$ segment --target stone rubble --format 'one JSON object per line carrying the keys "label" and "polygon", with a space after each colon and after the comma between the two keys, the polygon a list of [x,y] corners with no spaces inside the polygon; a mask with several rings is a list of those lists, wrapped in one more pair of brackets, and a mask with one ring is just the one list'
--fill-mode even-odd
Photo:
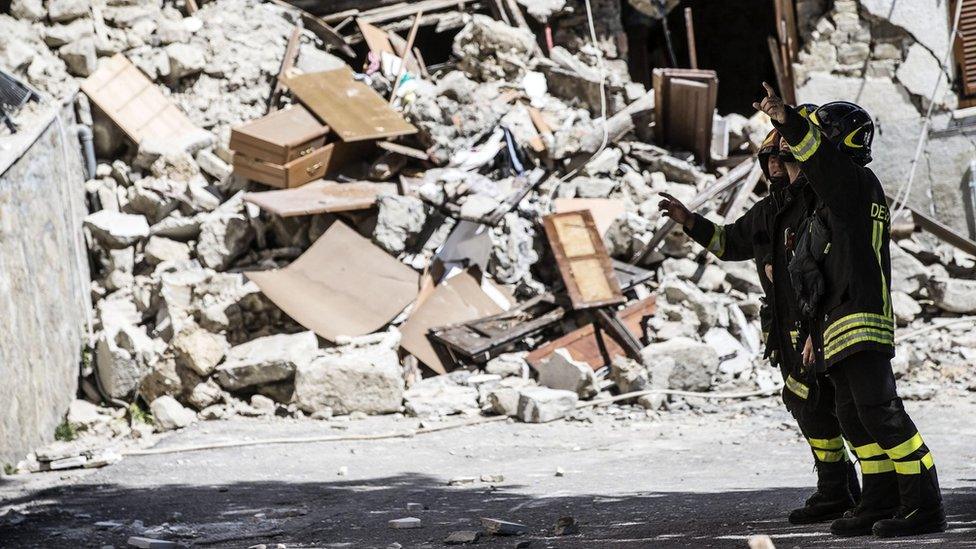
{"label": "stone rubble", "polygon": [[[91,262],[95,328],[86,380],[94,393],[142,411],[159,432],[182,428],[198,420],[235,416],[312,418],[334,423],[371,414],[402,413],[429,421],[453,415],[502,415],[532,423],[576,418],[580,401],[627,392],[658,390],[618,409],[640,414],[706,406],[662,392],[774,389],[779,376],[762,358],[758,343],[761,285],[752,262],[724,263],[702,253],[678,229],[664,239],[652,278],[632,290],[638,296],[658,297],[639,362],[618,356],[605,370],[575,359],[562,348],[531,369],[525,352],[562,333],[535,335],[483,364],[464,364],[449,374],[423,378],[400,344],[399,327],[411,310],[375,334],[330,344],[294,322],[248,281],[243,272],[283,267],[309,247],[337,217],[330,214],[282,219],[244,203],[243,192],[259,188],[233,173],[228,145],[230,128],[263,115],[296,13],[259,0],[213,0],[191,16],[162,1],[110,2],[96,21],[89,0],[13,0],[10,15],[0,15],[0,65],[52,97],[67,97],[108,57],[121,51],[205,131],[185,147],[148,138],[128,148],[118,128],[96,116],[94,134],[100,164],[86,185],[90,212],[83,221]],[[345,220],[385,251],[422,273],[458,218],[482,220],[524,181],[510,165],[502,124],[521,145],[537,135],[526,102],[536,109],[552,129],[542,153],[526,147],[521,161],[529,170],[545,165],[564,175],[573,161],[597,151],[591,137],[600,134],[598,55],[605,55],[611,114],[646,92],[627,76],[612,44],[574,46],[565,35],[546,59],[531,33],[475,13],[453,39],[452,52],[459,63],[428,78],[412,75],[411,91],[397,107],[420,131],[417,137],[431,161],[387,169],[417,176],[416,194],[382,196],[373,212],[356,213]],[[726,170],[709,173],[678,151],[666,151],[629,134],[605,148],[568,181],[545,180],[489,230],[490,249],[484,275],[522,302],[549,289],[558,281],[538,219],[549,211],[549,198],[607,198],[621,202],[625,213],[611,224],[604,238],[612,256],[623,261],[645,244],[663,222],[656,205],[663,190],[687,202]],[[880,36],[874,9],[858,11],[854,2],[838,0],[816,25],[796,67],[798,82],[809,95],[866,75],[871,94],[891,98],[893,108],[919,114],[910,99],[931,87],[929,74],[942,74],[930,51],[904,36],[900,27]],[[975,260],[924,233],[908,231],[892,242],[892,302],[900,333],[918,330],[941,318],[976,313]],[[913,384],[974,390],[972,325],[961,324],[925,333],[898,346],[897,376]],[[148,423],[78,400],[67,413],[67,422],[85,434],[147,440]],[[770,126],[764,116],[725,115],[732,147],[753,153]],[[346,66],[307,30],[302,35],[298,66]],[[386,97],[391,89],[381,72],[362,76]],[[92,463],[95,454],[75,451],[58,458]],[[56,462],[37,455],[34,464]]]}

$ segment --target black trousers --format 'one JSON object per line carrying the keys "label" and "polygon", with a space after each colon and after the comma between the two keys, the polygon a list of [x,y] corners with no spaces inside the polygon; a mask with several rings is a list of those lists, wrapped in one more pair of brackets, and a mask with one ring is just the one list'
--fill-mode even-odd
{"label": "black trousers", "polygon": [[794,379],[788,368],[781,364],[780,368],[784,381],[783,400],[788,410],[797,422],[801,432],[809,444],[818,475],[818,490],[827,494],[850,493],[856,496],[856,481],[849,469],[850,460],[845,445],[841,427],[836,414],[834,388],[824,375],[818,375],[815,381],[816,385],[811,387],[810,381]]}
{"label": "black trousers", "polygon": [[929,508],[941,504],[941,494],[932,455],[898,397],[889,358],[880,352],[861,351],[828,368],[828,376],[834,388],[837,417],[845,436],[852,446],[860,464],[863,479],[862,506],[878,508],[893,507],[892,502],[897,501],[907,509]]}

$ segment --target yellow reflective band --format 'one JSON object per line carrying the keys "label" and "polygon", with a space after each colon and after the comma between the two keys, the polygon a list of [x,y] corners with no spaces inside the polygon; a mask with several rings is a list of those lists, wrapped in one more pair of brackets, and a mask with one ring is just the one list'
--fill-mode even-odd
{"label": "yellow reflective band", "polygon": [[798,331],[790,331],[789,333],[792,344],[795,346],[797,343],[799,335]]}
{"label": "yellow reflective band", "polygon": [[843,143],[845,145],[854,148],[863,148],[863,145],[853,143],[852,139],[855,135],[861,128],[857,128],[851,132],[844,138]]}
{"label": "yellow reflective band", "polygon": [[881,287],[883,306],[883,312],[885,316],[892,317],[892,311],[890,301],[889,291],[886,280],[882,263],[881,250],[884,231],[884,224],[876,219],[873,223],[873,244],[881,278]]}
{"label": "yellow reflective band", "polygon": [[894,345],[893,339],[891,335],[885,337],[872,334],[863,334],[848,340],[840,340],[837,346],[825,351],[825,359],[830,359],[835,355],[854,345],[865,342],[877,343],[881,345],[892,346]]}
{"label": "yellow reflective band", "polygon": [[889,460],[871,461],[863,461],[863,460],[858,463],[860,463],[861,471],[863,475],[872,474],[877,474],[890,472],[895,470],[895,466],[893,462]]}
{"label": "yellow reflective band", "polygon": [[802,383],[796,380],[790,375],[788,375],[785,381],[785,384],[788,389],[802,399],[806,400],[809,395],[809,388]]}
{"label": "yellow reflective band", "polygon": [[848,330],[833,335],[829,338],[825,338],[825,344],[828,348],[836,342],[849,337],[853,333],[865,330],[873,331],[882,334],[893,334],[893,329],[886,323],[881,323],[873,321],[867,321],[860,323],[852,324],[848,326]]}
{"label": "yellow reflective band", "polygon": [[897,461],[893,462],[895,471],[899,474],[910,475],[920,474],[922,464],[928,469],[934,467],[934,460],[932,457],[931,453],[927,453],[921,460],[902,461],[902,462]]}
{"label": "yellow reflective band", "polygon": [[835,463],[844,460],[846,454],[844,450],[832,451],[828,451],[816,449],[813,449],[816,459],[821,462],[830,463]]}
{"label": "yellow reflective band", "polygon": [[844,440],[842,436],[829,439],[822,439],[808,438],[808,441],[811,446],[818,449],[829,450],[838,450],[844,448]]}
{"label": "yellow reflective band", "polygon": [[858,458],[863,459],[885,455],[885,451],[876,443],[871,443],[863,446],[855,447],[853,449]]}
{"label": "yellow reflective band", "polygon": [[723,226],[718,225],[714,225],[714,231],[711,239],[707,247],[708,250],[718,257],[721,258],[724,253],[725,241],[725,231]]}
{"label": "yellow reflective band", "polygon": [[797,146],[790,146],[791,151],[796,159],[801,162],[808,160],[819,148],[821,141],[821,133],[817,126],[807,120],[808,126],[808,132]]}
{"label": "yellow reflective band", "polygon": [[861,341],[875,341],[884,344],[894,345],[893,335],[889,330],[867,327],[856,328],[833,340],[825,346],[825,354],[833,354],[844,348],[850,346],[854,340]]}
{"label": "yellow reflective band", "polygon": [[820,122],[815,113],[817,111],[811,111],[808,118],[811,121],[815,124],[819,126]]}
{"label": "yellow reflective band", "polygon": [[906,457],[917,450],[922,447],[924,443],[922,438],[917,431],[914,436],[900,444],[890,449],[886,450],[887,455],[892,459],[897,460]]}
{"label": "yellow reflective band", "polygon": [[824,332],[824,338],[829,341],[832,337],[852,324],[861,323],[875,323],[884,324],[886,327],[890,325],[893,331],[894,327],[893,318],[881,314],[869,313],[854,313],[840,318],[836,320],[827,327]]}

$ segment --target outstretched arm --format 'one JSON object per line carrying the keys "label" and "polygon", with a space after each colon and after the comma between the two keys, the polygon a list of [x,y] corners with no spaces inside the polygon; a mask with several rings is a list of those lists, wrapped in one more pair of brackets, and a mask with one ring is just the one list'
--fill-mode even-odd
{"label": "outstretched arm", "polygon": [[753,208],[748,211],[732,224],[724,225],[716,225],[702,215],[693,213],[677,199],[668,193],[660,193],[663,198],[659,205],[660,209],[665,215],[683,226],[685,233],[720,259],[724,260],[735,261],[745,260],[754,258],[754,249],[752,225],[754,219]]}

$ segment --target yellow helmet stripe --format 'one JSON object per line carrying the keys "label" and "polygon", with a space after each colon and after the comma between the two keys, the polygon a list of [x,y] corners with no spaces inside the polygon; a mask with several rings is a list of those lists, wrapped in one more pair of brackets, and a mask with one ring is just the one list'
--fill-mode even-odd
{"label": "yellow helmet stripe", "polygon": [[862,128],[857,128],[849,133],[843,140],[843,144],[849,147],[854,148],[863,148],[863,145],[855,144],[852,140],[855,135]]}

